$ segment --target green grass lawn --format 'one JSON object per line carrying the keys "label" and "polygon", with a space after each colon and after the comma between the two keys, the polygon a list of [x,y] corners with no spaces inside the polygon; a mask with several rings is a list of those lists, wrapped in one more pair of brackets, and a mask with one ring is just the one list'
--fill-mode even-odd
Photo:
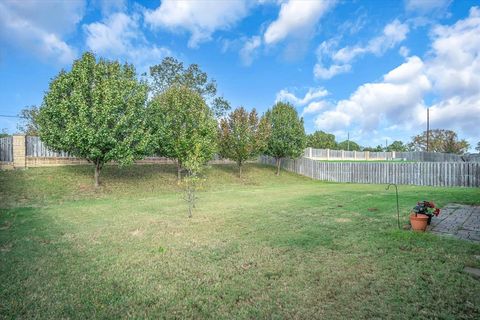
{"label": "green grass lawn", "polygon": [[[106,167],[102,176],[104,185],[98,193],[92,187],[92,168],[87,166],[32,169],[0,172],[0,318],[211,318],[215,319],[252,318],[381,318],[465,318],[478,319],[480,315],[480,282],[462,271],[465,266],[480,267],[480,245],[428,234],[418,234],[397,229],[394,191],[385,191],[385,185],[368,185],[325,183],[285,172],[276,178],[273,168],[250,164],[242,180],[236,177],[232,166],[220,165],[210,169],[193,218],[187,218],[187,209],[175,181],[175,169],[170,166],[135,166],[128,168]],[[406,223],[409,210],[418,200],[432,200],[441,205],[453,202],[471,204],[480,203],[480,189],[399,186],[402,223]]]}

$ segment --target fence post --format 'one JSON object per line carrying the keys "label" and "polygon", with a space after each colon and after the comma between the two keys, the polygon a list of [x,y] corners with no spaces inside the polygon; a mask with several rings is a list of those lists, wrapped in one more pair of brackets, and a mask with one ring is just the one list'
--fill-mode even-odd
{"label": "fence post", "polygon": [[346,151],[342,150],[341,155],[341,159],[344,160],[345,156],[345,152]]}
{"label": "fence post", "polygon": [[25,168],[26,166],[26,139],[25,135],[13,135],[13,165],[15,169],[20,168]]}
{"label": "fence post", "polygon": [[327,160],[331,159],[330,158],[330,149],[326,149],[327,153]]}
{"label": "fence post", "polygon": [[358,159],[357,158],[357,151],[354,150],[354,160]]}
{"label": "fence post", "polygon": [[369,151],[365,151],[365,160],[369,160],[369,154],[370,156],[369,152],[370,153]]}

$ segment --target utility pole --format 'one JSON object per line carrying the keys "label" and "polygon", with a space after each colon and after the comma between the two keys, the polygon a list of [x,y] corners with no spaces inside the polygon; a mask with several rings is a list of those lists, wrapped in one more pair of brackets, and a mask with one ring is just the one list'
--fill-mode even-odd
{"label": "utility pole", "polygon": [[428,153],[429,149],[429,108],[427,108],[427,130],[426,135],[427,133],[426,140],[426,150]]}
{"label": "utility pole", "polygon": [[388,147],[387,144],[387,140],[389,139],[386,139],[385,142],[385,150],[386,152]]}
{"label": "utility pole", "polygon": [[349,138],[349,131],[347,134],[347,151],[349,151],[349,147],[350,143]]}

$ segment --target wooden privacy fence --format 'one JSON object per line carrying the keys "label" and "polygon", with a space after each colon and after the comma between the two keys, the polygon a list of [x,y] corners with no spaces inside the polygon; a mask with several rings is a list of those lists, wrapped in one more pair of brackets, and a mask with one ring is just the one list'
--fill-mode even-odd
{"label": "wooden privacy fence", "polygon": [[13,139],[11,136],[9,137],[0,138],[0,162],[13,162]]}
{"label": "wooden privacy fence", "polygon": [[435,152],[430,152],[417,151],[413,152],[395,152],[395,158],[404,159],[408,161],[431,162],[459,162],[472,161],[471,157],[467,155],[465,156],[455,154]]}
{"label": "wooden privacy fence", "polygon": [[[480,163],[468,162],[380,162],[322,162],[303,157],[295,160],[287,159],[283,159],[281,167],[289,171],[294,172],[314,179],[335,182],[363,183],[368,184],[386,184],[390,183],[425,186],[440,186],[451,187],[455,186],[464,187],[480,187]],[[262,156],[259,161],[264,164],[275,165],[275,159],[268,156]]]}
{"label": "wooden privacy fence", "polygon": [[60,152],[53,151],[47,148],[38,136],[26,136],[26,157],[39,157],[72,158],[67,152],[60,151]]}

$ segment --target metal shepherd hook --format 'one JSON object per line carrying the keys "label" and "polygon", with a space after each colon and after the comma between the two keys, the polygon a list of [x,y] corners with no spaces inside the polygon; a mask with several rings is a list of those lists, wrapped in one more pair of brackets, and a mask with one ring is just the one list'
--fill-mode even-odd
{"label": "metal shepherd hook", "polygon": [[391,183],[389,184],[388,184],[385,190],[389,190],[389,188],[392,184],[395,187],[396,191],[396,197],[397,213],[397,220],[398,228],[401,229],[400,226],[399,207],[398,192],[398,188],[396,184],[392,183]]}

